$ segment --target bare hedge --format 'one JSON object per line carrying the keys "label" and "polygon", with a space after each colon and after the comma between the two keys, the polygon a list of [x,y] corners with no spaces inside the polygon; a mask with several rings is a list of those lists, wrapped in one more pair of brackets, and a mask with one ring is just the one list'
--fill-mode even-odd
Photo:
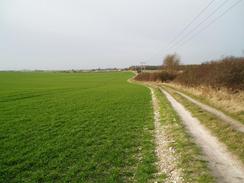
{"label": "bare hedge", "polygon": [[179,66],[178,71],[172,72],[162,71],[149,73],[143,72],[137,75],[136,79],[142,81],[159,81],[164,82],[171,81],[187,86],[193,87],[202,85],[206,86],[210,86],[217,89],[223,87],[233,90],[244,90],[244,57],[227,57],[220,60],[203,63],[199,65],[189,65]]}
{"label": "bare hedge", "polygon": [[244,90],[244,58],[242,57],[238,58],[234,57],[227,57],[223,59],[218,61],[207,62],[193,68],[187,68],[180,74],[175,78],[174,82],[175,82],[188,86],[198,86],[203,85],[210,86],[215,88],[219,88],[224,87],[231,89],[235,89]]}
{"label": "bare hedge", "polygon": [[170,73],[165,71],[162,71],[158,72],[143,72],[137,75],[135,79],[141,81],[160,81],[162,82],[171,81],[176,78],[176,73]]}

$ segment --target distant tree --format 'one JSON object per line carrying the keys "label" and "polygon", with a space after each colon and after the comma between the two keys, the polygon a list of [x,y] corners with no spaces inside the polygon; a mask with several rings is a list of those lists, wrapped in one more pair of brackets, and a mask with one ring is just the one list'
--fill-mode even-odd
{"label": "distant tree", "polygon": [[177,70],[177,69],[180,64],[180,58],[176,53],[174,54],[170,54],[166,55],[166,56],[163,61],[163,67],[167,69],[167,70],[171,72]]}

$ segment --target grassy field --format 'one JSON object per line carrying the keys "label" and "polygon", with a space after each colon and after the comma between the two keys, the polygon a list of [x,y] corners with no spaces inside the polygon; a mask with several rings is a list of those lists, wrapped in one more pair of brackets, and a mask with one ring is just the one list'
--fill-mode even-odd
{"label": "grassy field", "polygon": [[127,83],[127,79],[132,77],[132,73],[67,73],[1,72],[0,78],[0,182],[129,182],[133,181],[144,182],[152,180],[156,171],[154,165],[155,160],[153,138],[152,134],[153,126],[151,98],[149,89],[138,85]]}

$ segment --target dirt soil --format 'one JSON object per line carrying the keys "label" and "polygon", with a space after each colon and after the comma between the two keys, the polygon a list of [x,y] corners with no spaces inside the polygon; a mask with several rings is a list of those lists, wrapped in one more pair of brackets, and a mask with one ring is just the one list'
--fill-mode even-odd
{"label": "dirt soil", "polygon": [[182,120],[187,129],[194,139],[197,144],[201,147],[204,155],[205,155],[206,159],[209,163],[209,166],[217,180],[217,182],[224,183],[244,183],[244,165],[232,154],[228,151],[225,145],[219,142],[217,138],[210,133],[207,128],[206,128],[200,123],[198,119],[192,117],[191,113],[184,108],[183,105],[176,101],[169,93],[162,89],[160,90],[165,94],[167,98]]}

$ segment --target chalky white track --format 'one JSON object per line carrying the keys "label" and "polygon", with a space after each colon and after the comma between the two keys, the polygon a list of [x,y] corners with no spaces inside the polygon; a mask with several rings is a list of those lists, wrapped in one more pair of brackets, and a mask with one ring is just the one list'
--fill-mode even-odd
{"label": "chalky white track", "polygon": [[194,118],[189,111],[188,111],[167,92],[161,88],[161,92],[165,94],[172,106],[181,118],[183,122],[187,129],[194,139],[196,143],[200,146],[206,158],[209,163],[210,168],[212,171],[218,182],[225,183],[244,183],[244,167],[242,163],[232,154],[228,151],[225,145],[219,142],[217,138],[210,133],[209,130],[202,125],[197,118]]}

